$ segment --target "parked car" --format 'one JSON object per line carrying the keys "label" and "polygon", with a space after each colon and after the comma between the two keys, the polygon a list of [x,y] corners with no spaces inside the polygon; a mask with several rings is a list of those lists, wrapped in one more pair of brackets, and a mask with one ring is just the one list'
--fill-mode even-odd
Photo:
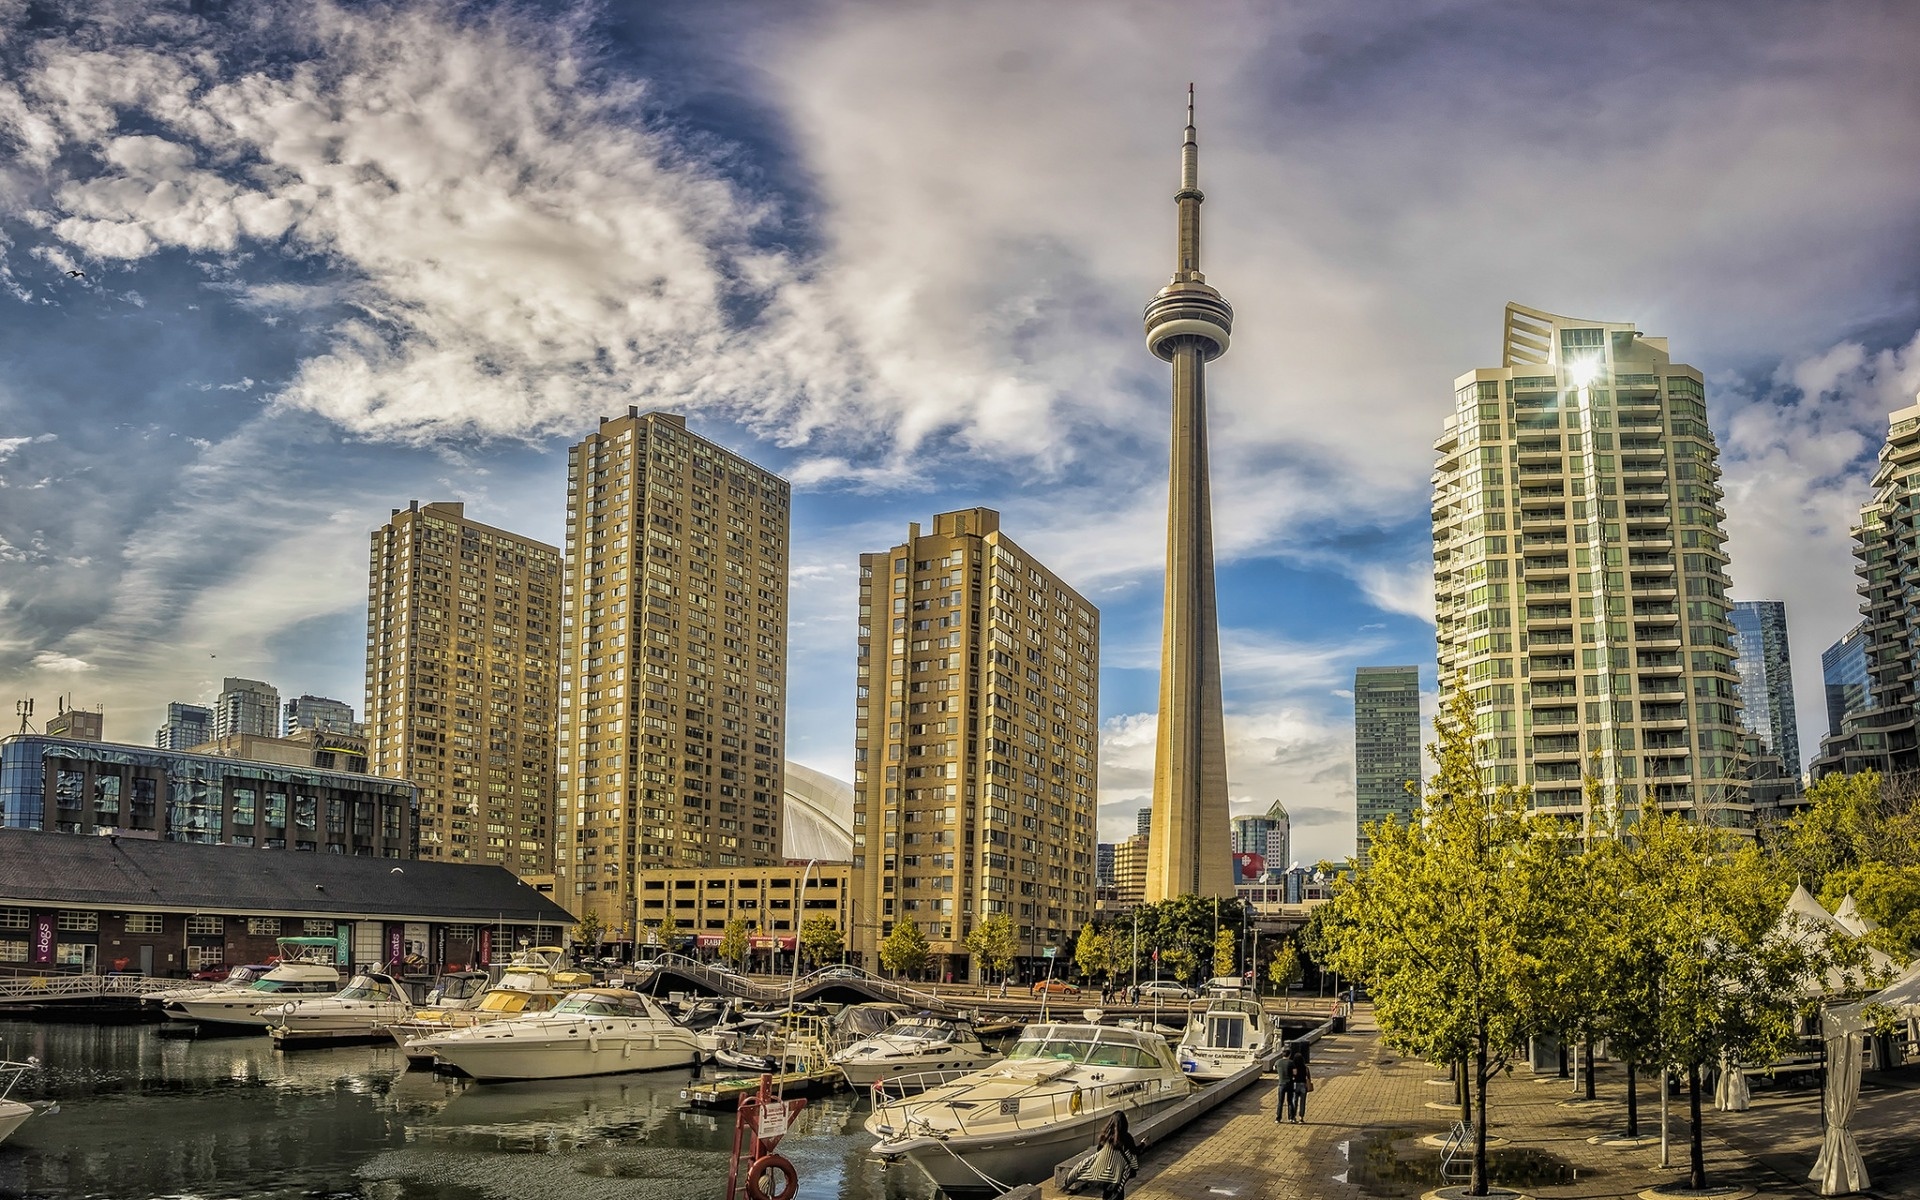
{"label": "parked car", "polygon": [[1031,995],[1038,996],[1045,994],[1060,995],[1078,995],[1081,990],[1079,986],[1063,980],[1039,980],[1034,983],[1031,990]]}
{"label": "parked car", "polygon": [[230,966],[222,964],[205,968],[192,974],[190,978],[196,981],[218,982],[226,980],[230,972]]}
{"label": "parked car", "polygon": [[1141,983],[1139,987],[1141,998],[1146,1001],[1156,998],[1163,1000],[1173,999],[1184,1000],[1193,998],[1194,994],[1192,990],[1176,981],[1168,980],[1155,980]]}

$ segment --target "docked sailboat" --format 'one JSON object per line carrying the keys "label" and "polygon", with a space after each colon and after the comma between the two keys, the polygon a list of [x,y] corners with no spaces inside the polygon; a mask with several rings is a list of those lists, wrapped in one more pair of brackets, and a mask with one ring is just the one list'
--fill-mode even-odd
{"label": "docked sailboat", "polygon": [[481,1081],[572,1078],[687,1066],[699,1060],[700,1048],[695,1034],[673,1021],[652,998],[625,989],[590,988],[573,991],[549,1012],[484,1023],[416,1039],[417,1046],[432,1053],[441,1061]]}
{"label": "docked sailboat", "polygon": [[1176,1051],[1177,1061],[1193,1079],[1211,1082],[1225,1078],[1255,1063],[1269,1058],[1275,1053],[1275,1029],[1258,1000],[1218,996],[1193,1003],[1188,1011],[1190,1019]]}
{"label": "docked sailboat", "polygon": [[926,1013],[900,1019],[879,1033],[852,1043],[830,1057],[832,1064],[839,1068],[851,1087],[860,1088],[910,1076],[924,1078],[930,1073],[943,1073],[949,1078],[979,1069],[999,1060],[1003,1055],[983,1045],[969,1022]]}
{"label": "docked sailboat", "polygon": [[1003,1061],[897,1100],[878,1096],[866,1128],[878,1137],[872,1153],[885,1160],[909,1159],[950,1195],[992,1194],[1045,1178],[1054,1165],[1090,1143],[1097,1128],[1116,1111],[1136,1120],[1186,1098],[1194,1087],[1162,1038],[1145,1032],[1091,1024],[1038,1024],[1029,1026]]}
{"label": "docked sailboat", "polygon": [[162,1007],[166,1017],[213,1027],[265,1029],[267,1022],[259,1010],[295,997],[331,995],[340,989],[340,973],[335,964],[345,953],[340,938],[289,937],[278,939],[282,960],[264,975],[244,987],[229,991],[207,992],[168,1000]]}

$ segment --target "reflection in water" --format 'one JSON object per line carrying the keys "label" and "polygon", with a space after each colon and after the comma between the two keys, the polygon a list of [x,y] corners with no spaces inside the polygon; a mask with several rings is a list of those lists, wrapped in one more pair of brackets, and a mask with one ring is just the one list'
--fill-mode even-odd
{"label": "reflection in water", "polygon": [[[678,1106],[687,1071],[531,1083],[482,1085],[405,1068],[392,1047],[348,1047],[284,1054],[265,1037],[184,1041],[159,1039],[149,1027],[40,1026],[0,1022],[0,1042],[12,1057],[39,1056],[45,1068],[22,1081],[15,1098],[59,1101],[61,1111],[32,1119],[0,1149],[0,1200],[82,1197],[336,1197],[346,1200],[600,1200],[705,1200],[722,1194],[733,1115],[687,1112]],[[924,1200],[934,1192],[915,1168],[868,1160],[863,1103],[845,1094],[811,1102],[781,1149],[799,1168],[804,1194],[824,1200]]]}

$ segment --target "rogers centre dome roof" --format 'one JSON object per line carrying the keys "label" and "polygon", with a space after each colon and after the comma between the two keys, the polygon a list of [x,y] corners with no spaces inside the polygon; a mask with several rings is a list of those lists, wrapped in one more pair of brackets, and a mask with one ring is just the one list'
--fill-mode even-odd
{"label": "rogers centre dome roof", "polygon": [[851,784],[789,760],[785,766],[785,802],[783,812],[782,854],[787,859],[833,861],[847,861],[851,859],[854,792]]}

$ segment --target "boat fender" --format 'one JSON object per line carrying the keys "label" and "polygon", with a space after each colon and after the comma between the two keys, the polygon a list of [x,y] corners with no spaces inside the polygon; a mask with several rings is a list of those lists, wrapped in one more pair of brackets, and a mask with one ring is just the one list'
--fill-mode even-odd
{"label": "boat fender", "polygon": [[1083,1110],[1083,1097],[1082,1090],[1075,1085],[1070,1096],[1069,1107],[1071,1113],[1077,1115]]}
{"label": "boat fender", "polygon": [[797,1172],[788,1160],[777,1154],[769,1154],[756,1159],[749,1168],[746,1184],[747,1193],[751,1200],[791,1200],[797,1194]]}

